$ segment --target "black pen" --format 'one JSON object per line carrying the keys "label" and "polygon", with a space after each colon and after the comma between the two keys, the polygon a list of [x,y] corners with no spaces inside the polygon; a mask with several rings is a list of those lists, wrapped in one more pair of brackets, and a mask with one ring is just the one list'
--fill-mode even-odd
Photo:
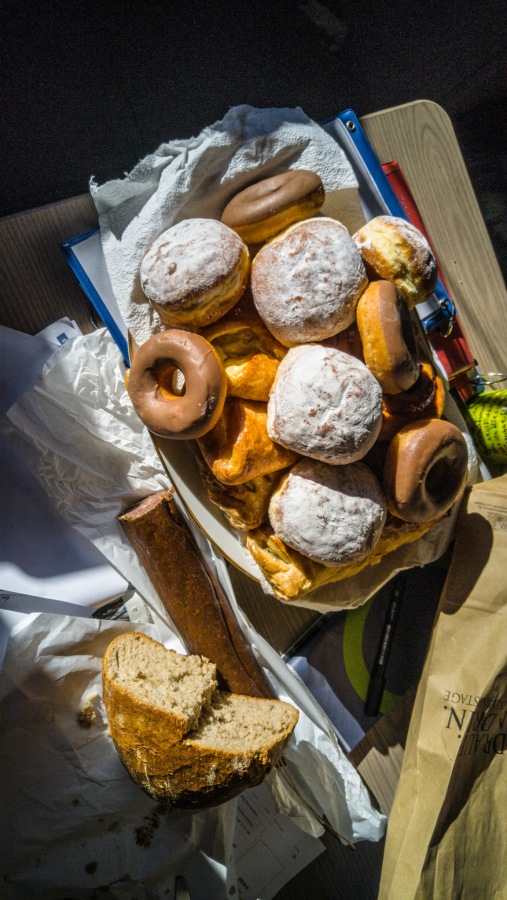
{"label": "black pen", "polygon": [[400,573],[395,577],[393,590],[384,622],[383,630],[376,657],[370,678],[364,710],[367,716],[376,716],[379,712],[385,688],[387,665],[405,588],[407,579],[405,573]]}

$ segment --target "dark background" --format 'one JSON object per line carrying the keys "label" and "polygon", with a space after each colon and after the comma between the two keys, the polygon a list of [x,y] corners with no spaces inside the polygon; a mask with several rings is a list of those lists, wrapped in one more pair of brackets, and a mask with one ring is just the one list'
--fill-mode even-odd
{"label": "dark background", "polygon": [[304,0],[300,2],[243,0],[171,0],[133,4],[103,1],[92,3],[5,0],[2,6],[1,169],[1,215],[11,214],[87,191],[89,178],[93,175],[99,182],[121,176],[165,140],[190,137],[223,116],[230,106],[246,103],[256,106],[299,106],[317,122],[351,105],[359,116],[417,99],[430,99],[443,106],[452,119],[486,223],[503,271],[507,272],[507,215],[505,117],[507,91],[505,2],[456,0],[374,2],[370,0]]}

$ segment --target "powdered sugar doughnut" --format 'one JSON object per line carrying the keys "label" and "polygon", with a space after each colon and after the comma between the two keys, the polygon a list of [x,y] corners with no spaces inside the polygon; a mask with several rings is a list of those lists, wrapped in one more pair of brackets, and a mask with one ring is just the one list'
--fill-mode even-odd
{"label": "powdered sugar doughnut", "polygon": [[382,390],[377,380],[360,360],[335,348],[312,344],[292,348],[280,363],[268,403],[267,430],[272,439],[302,455],[311,457],[334,465],[352,463],[362,458],[374,444],[380,431],[382,415]]}
{"label": "powdered sugar doughnut", "polygon": [[143,291],[164,322],[170,325],[190,327],[194,330],[215,321],[232,308],[242,295],[246,287],[250,265],[249,251],[240,237],[223,223],[212,219],[193,218],[184,220],[168,229],[150,246],[141,263],[140,276]]}
{"label": "powdered sugar doughnut", "polygon": [[262,248],[254,259],[251,278],[252,293],[258,312],[268,328],[282,344],[291,345],[323,340],[348,327],[354,321],[357,302],[367,283],[365,269],[359,252],[345,226],[332,218],[322,217],[299,222],[287,229]]}
{"label": "powdered sugar doughnut", "polygon": [[373,549],[381,534],[386,517],[386,501],[378,480],[372,471],[362,462],[338,467],[311,460],[301,460],[292,467],[272,496],[269,509],[270,522],[276,534],[289,546],[310,558],[327,566],[344,565],[364,557]]}
{"label": "powdered sugar doughnut", "polygon": [[436,262],[431,249],[424,235],[413,225],[402,218],[390,216],[378,216],[371,220],[355,233],[353,238],[362,255],[370,279],[379,278],[393,282],[401,292],[410,308],[423,301],[435,290],[438,274]]}

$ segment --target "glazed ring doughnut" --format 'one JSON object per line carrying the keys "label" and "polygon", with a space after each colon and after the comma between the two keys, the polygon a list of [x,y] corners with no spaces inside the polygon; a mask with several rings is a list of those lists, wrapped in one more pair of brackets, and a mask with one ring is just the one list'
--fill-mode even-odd
{"label": "glazed ring doughnut", "polygon": [[447,512],[462,492],[466,482],[468,455],[466,442],[458,427],[442,419],[426,419],[408,424],[398,432],[389,444],[383,474],[383,485],[389,512],[407,522],[422,523],[439,519]]}
{"label": "glazed ring doughnut", "polygon": [[221,221],[236,232],[248,244],[262,243],[294,223],[313,216],[324,203],[325,193],[320,176],[308,170],[291,170],[257,182],[236,195],[225,208],[222,214]]}
{"label": "glazed ring doughnut", "polygon": [[395,285],[387,281],[375,281],[370,283],[359,299],[356,314],[358,327],[361,338],[365,363],[380,384],[384,393],[395,394],[408,390],[414,385],[419,375],[419,357],[414,328],[409,309]]}
{"label": "glazed ring doughnut", "polygon": [[[142,422],[157,436],[174,439],[189,439],[202,436],[213,428],[222,412],[226,395],[226,378],[224,369],[216,353],[209,343],[199,335],[175,329],[171,329],[150,337],[135,353],[127,382],[127,389],[134,408]],[[184,386],[178,385],[178,376],[184,378]]]}

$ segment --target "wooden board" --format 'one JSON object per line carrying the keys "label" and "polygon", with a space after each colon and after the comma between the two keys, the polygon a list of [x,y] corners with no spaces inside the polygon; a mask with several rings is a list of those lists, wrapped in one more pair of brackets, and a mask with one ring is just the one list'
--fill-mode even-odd
{"label": "wooden board", "polygon": [[481,372],[505,372],[507,364],[506,354],[507,336],[507,291],[450,119],[441,107],[429,101],[419,101],[364,117],[361,122],[381,162],[387,162],[396,159],[404,172],[440,261],[445,279],[461,317],[463,327]]}

